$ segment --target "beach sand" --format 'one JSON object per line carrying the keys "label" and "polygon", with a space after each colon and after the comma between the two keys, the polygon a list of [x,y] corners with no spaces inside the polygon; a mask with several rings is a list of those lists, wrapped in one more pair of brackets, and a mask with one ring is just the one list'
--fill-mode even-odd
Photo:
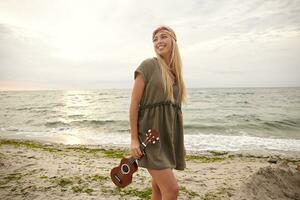
{"label": "beach sand", "polygon": [[[2,140],[0,142],[0,199],[98,199],[150,199],[151,191],[151,178],[145,169],[141,168],[133,175],[133,183],[124,189],[119,189],[111,182],[109,174],[112,168],[118,166],[121,158],[128,155],[128,149],[105,146],[98,146],[68,145],[20,140]],[[178,199],[200,199],[204,200],[231,199],[300,199],[300,172],[295,168],[300,162],[299,158],[282,156],[252,155],[248,153],[239,153],[217,152],[213,151],[194,154],[188,151],[187,162],[187,168],[183,171],[174,171],[178,180],[180,189]]]}

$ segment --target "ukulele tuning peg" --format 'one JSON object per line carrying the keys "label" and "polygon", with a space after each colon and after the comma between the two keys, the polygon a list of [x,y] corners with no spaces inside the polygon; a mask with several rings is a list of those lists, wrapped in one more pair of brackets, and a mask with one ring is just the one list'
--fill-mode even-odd
{"label": "ukulele tuning peg", "polygon": [[146,137],[148,137],[148,134],[146,132]]}
{"label": "ukulele tuning peg", "polygon": [[151,131],[151,129],[149,129],[148,132],[149,134]]}
{"label": "ukulele tuning peg", "polygon": [[151,142],[154,144],[155,144],[155,141]]}
{"label": "ukulele tuning peg", "polygon": [[157,137],[156,139],[158,142],[159,138],[159,137]]}

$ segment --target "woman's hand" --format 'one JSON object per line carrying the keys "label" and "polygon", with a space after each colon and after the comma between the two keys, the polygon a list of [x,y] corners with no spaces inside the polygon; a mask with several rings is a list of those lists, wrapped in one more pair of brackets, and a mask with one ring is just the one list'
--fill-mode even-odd
{"label": "woman's hand", "polygon": [[132,139],[131,142],[131,156],[136,159],[140,158],[143,154],[140,149],[140,145],[138,139]]}

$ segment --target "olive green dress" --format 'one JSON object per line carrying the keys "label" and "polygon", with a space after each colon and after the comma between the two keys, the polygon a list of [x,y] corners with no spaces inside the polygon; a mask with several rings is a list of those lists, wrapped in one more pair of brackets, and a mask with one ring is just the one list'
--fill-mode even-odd
{"label": "olive green dress", "polygon": [[144,141],[146,137],[145,135],[148,129],[153,128],[159,131],[160,135],[159,142],[148,145],[145,151],[147,154],[140,159],[138,161],[139,166],[151,169],[160,169],[173,168],[178,170],[182,170],[186,167],[185,160],[185,154],[183,126],[181,107],[181,101],[178,92],[178,87],[176,83],[173,86],[173,90],[175,101],[173,104],[168,100],[163,88],[162,82],[161,69],[156,57],[153,58],[149,58],[143,61],[133,74],[135,79],[138,73],[140,73],[144,79],[145,85],[143,94],[140,102],[138,114],[138,133],[140,141]]}

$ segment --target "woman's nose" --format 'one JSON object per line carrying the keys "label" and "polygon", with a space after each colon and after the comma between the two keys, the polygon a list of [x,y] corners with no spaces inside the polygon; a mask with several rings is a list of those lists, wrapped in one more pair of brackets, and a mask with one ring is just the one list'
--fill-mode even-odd
{"label": "woman's nose", "polygon": [[161,44],[162,42],[161,38],[160,40],[159,38],[157,41],[157,44]]}

